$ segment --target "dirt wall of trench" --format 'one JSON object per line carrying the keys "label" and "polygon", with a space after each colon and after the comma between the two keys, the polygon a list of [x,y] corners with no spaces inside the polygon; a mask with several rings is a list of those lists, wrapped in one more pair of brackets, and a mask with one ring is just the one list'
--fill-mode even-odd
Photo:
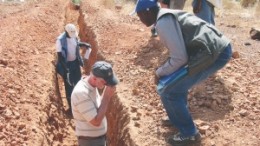
{"label": "dirt wall of trench", "polygon": [[[108,109],[109,109],[107,113],[108,127],[107,137],[109,146],[133,146],[135,145],[130,135],[128,125],[130,121],[130,116],[126,113],[128,112],[126,108],[122,103],[122,102],[118,96],[119,95],[115,95],[115,96],[111,102]],[[103,48],[99,48],[100,41],[100,37],[98,33],[100,31],[96,25],[95,21],[92,21],[96,19],[89,19],[89,18],[94,15],[89,15],[91,10],[95,11],[95,8],[91,8],[91,6],[87,5],[84,4],[83,0],[80,8],[79,11],[78,23],[79,29],[79,36],[81,40],[87,42],[91,44],[92,51],[89,60],[85,60],[84,72],[85,74],[89,74],[92,65],[98,60],[109,60],[101,53]],[[83,55],[85,52],[85,50],[83,50]]]}

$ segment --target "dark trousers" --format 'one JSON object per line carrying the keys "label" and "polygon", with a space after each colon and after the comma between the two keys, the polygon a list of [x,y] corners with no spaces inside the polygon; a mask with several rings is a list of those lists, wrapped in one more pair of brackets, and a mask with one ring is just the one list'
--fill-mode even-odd
{"label": "dark trousers", "polygon": [[69,70],[70,75],[69,76],[70,81],[71,85],[68,83],[67,76],[63,77],[64,82],[65,86],[66,97],[68,102],[69,107],[71,108],[71,95],[74,87],[81,78],[81,72],[79,63],[76,59],[75,61],[71,61],[67,62],[67,66]]}
{"label": "dark trousers", "polygon": [[81,146],[106,146],[106,136],[98,136],[100,137],[90,138],[84,138],[78,137],[78,145]]}

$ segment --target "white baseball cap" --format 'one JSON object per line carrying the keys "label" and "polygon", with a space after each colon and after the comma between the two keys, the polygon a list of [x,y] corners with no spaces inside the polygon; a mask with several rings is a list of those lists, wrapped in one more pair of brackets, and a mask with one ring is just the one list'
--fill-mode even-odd
{"label": "white baseball cap", "polygon": [[68,33],[71,38],[76,38],[78,35],[76,28],[77,27],[73,24],[70,23],[66,25],[65,28],[66,32]]}

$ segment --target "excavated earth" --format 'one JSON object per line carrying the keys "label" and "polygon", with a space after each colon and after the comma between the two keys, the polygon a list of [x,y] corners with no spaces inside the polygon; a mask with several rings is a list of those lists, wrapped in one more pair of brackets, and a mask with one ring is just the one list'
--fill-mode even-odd
{"label": "excavated earth", "polygon": [[[82,72],[88,74],[91,65],[97,60],[105,60],[113,64],[115,72],[120,80],[117,90],[117,94],[113,99],[107,114],[108,122],[108,146],[165,146],[167,137],[176,132],[176,128],[163,126],[160,120],[166,116],[153,82],[154,68],[158,67],[167,56],[167,49],[160,43],[159,38],[151,38],[150,29],[144,26],[136,16],[128,16],[134,7],[134,0],[92,0],[81,0],[80,10],[73,6],[69,0],[37,0],[15,1],[1,0],[0,5],[0,124],[0,146],[70,146],[77,145],[77,140],[74,131],[74,120],[66,113],[67,106],[61,79],[55,72],[54,66],[56,59],[55,40],[62,31],[66,23],[73,23],[78,27],[80,39],[90,43],[93,51]],[[260,146],[260,140],[260,41],[251,39],[249,33],[252,27],[260,28],[260,2],[254,7],[245,9],[240,7],[238,2],[229,0],[224,2],[224,8],[216,11],[216,25],[232,42],[234,52],[232,59],[226,67],[199,85],[193,88],[189,93],[189,107],[196,124],[202,134],[201,146]],[[191,4],[189,0],[184,9],[191,12]]]}

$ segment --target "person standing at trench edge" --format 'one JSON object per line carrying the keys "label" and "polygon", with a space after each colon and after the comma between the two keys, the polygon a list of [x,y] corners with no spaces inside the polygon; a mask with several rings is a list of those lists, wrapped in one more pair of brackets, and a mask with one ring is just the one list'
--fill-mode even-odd
{"label": "person standing at trench edge", "polygon": [[[187,98],[188,94],[188,90],[198,83],[207,78],[225,66],[231,58],[232,50],[229,40],[213,26],[192,14],[179,10],[175,10],[160,8],[154,0],[139,0],[136,5],[135,10],[142,23],[148,27],[156,23],[156,29],[161,40],[168,49],[169,53],[169,57],[155,72],[154,80],[157,87],[157,91],[161,98],[161,100],[172,125],[177,128],[179,132],[169,137],[167,142],[174,146],[185,146],[191,144],[200,142],[201,136],[194,123],[188,108],[188,103]],[[160,87],[163,78],[169,76],[172,81]],[[174,76],[170,76],[181,69],[183,73],[181,78]],[[174,81],[174,78],[178,78],[179,79]]]}
{"label": "person standing at trench edge", "polygon": [[80,66],[83,66],[83,62],[80,53],[80,47],[84,47],[87,48],[84,58],[88,60],[91,51],[91,47],[90,44],[78,41],[78,34],[75,25],[70,23],[65,26],[65,31],[61,34],[59,36],[56,41],[56,49],[58,58],[56,66],[56,69],[57,73],[61,75],[63,79],[65,87],[66,97],[69,107],[68,111],[71,113],[71,94],[74,87],[81,77],[81,71]]}
{"label": "person standing at trench edge", "polygon": [[[82,78],[77,84],[74,89],[72,93],[72,108],[73,116],[75,121],[76,133],[78,140],[79,146],[106,146],[107,118],[106,120],[105,114],[111,99],[116,91],[116,85],[118,84],[118,80],[113,72],[111,64],[104,61],[97,61],[92,67],[90,75]],[[100,97],[98,89],[103,89],[103,93]]]}
{"label": "person standing at trench edge", "polygon": [[182,10],[184,8],[186,0],[159,0],[161,7],[164,8],[177,9]]}
{"label": "person standing at trench edge", "polygon": [[222,0],[193,0],[192,4],[193,8],[193,12],[196,16],[209,23],[213,25],[215,25],[215,7],[217,8],[221,8],[222,6]]}

